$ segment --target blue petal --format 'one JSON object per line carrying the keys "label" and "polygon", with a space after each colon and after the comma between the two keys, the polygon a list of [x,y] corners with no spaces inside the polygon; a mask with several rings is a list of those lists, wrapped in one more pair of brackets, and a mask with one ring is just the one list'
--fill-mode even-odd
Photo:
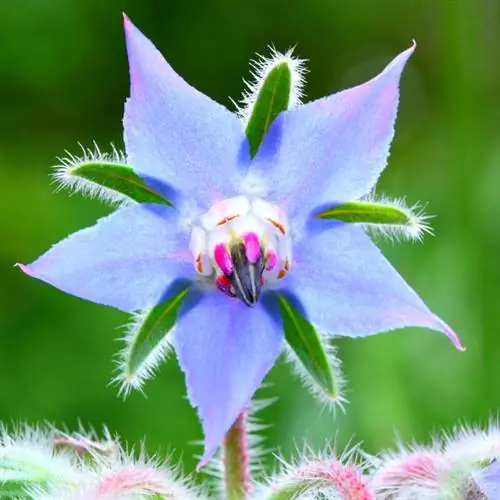
{"label": "blue petal", "polygon": [[495,460],[482,470],[476,473],[475,480],[480,488],[481,492],[485,494],[488,500],[500,500],[500,460]]}
{"label": "blue petal", "polygon": [[293,263],[290,271],[283,281],[286,293],[294,294],[302,305],[309,319],[322,330],[332,335],[354,337],[361,337],[398,328],[414,326],[430,328],[445,333],[452,341],[457,348],[462,349],[460,341],[451,328],[431,312],[415,292],[391,265],[361,228],[344,224],[331,228],[324,221],[320,221],[323,225],[323,230],[312,232],[298,242],[294,248]]}
{"label": "blue petal", "polygon": [[230,298],[217,291],[207,291],[201,298],[200,302],[186,312],[181,312],[175,332],[175,342],[177,355],[181,366],[186,375],[189,398],[193,406],[197,407],[205,435],[205,451],[199,467],[207,463],[222,442],[224,436],[239,415],[246,407],[265,376],[274,364],[281,351],[283,336],[281,325],[273,320],[261,301],[256,307],[250,308],[237,299]]}
{"label": "blue petal", "polygon": [[131,96],[126,103],[124,122],[126,147],[130,162],[138,173],[157,190],[159,185],[153,179],[161,181],[168,186],[161,193],[171,199],[173,192],[181,192],[204,208],[223,198],[235,195],[234,186],[238,172],[237,163],[248,158],[248,148],[241,124],[236,115],[187,84],[170,66],[155,47],[126,17],[125,28],[131,80]]}
{"label": "blue petal", "polygon": [[157,205],[132,205],[120,209],[109,216],[101,219],[93,226],[74,233],[57,244],[31,264],[19,266],[26,274],[46,282],[72,295],[130,312],[153,305],[161,301],[173,279],[187,277],[193,274],[193,266],[188,248],[187,236],[177,230],[176,212],[170,208]]}
{"label": "blue petal", "polygon": [[406,62],[414,50],[413,46],[398,56],[375,78],[364,84],[309,103],[281,114],[271,127],[250,169],[252,176],[263,182],[269,191],[269,200],[280,204],[290,216],[305,217],[315,206],[330,202],[338,202],[355,200],[371,191],[385,166],[394,132],[399,93],[398,89],[400,77]]}

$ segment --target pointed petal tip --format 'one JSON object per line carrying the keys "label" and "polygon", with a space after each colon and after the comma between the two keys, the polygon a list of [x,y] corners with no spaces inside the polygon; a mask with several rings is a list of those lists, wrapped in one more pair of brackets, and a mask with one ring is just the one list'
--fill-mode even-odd
{"label": "pointed petal tip", "polygon": [[122,13],[123,17],[123,23],[126,49],[129,62],[129,68],[131,69],[130,63],[131,59],[131,49],[132,41],[134,38],[134,33],[137,29],[128,16],[124,13]]}
{"label": "pointed petal tip", "polygon": [[209,461],[213,458],[214,455],[217,450],[217,448],[212,447],[210,448],[205,448],[204,454],[196,466],[196,471],[199,472],[201,468],[202,468],[207,465]]}
{"label": "pointed petal tip", "polygon": [[389,69],[399,65],[400,68],[400,75],[404,67],[409,59],[413,54],[416,49],[417,45],[415,40],[413,38],[412,43],[409,47],[398,54],[386,67],[383,72],[384,73]]}
{"label": "pointed petal tip", "polygon": [[455,348],[462,352],[466,352],[466,347],[463,346],[459,337],[450,326],[449,326],[443,321],[439,318],[437,318],[438,323],[439,325],[439,329],[448,336],[448,337],[452,342],[454,344]]}
{"label": "pointed petal tip", "polygon": [[417,43],[415,39],[412,39],[412,42],[410,46],[399,54],[399,56],[396,56],[396,60],[401,59],[401,56],[403,56],[404,60],[405,63],[412,56],[415,51],[417,47]]}
{"label": "pointed petal tip", "polygon": [[133,24],[132,22],[125,12],[122,12],[124,26],[126,30],[131,26],[133,26]]}
{"label": "pointed petal tip", "polygon": [[136,37],[137,38],[143,37],[145,38],[143,34],[136,26],[128,16],[128,15],[122,12],[123,18],[123,24],[124,28],[126,45],[128,50],[130,45]]}
{"label": "pointed petal tip", "polygon": [[415,39],[412,39],[410,47],[409,47],[403,51],[403,53],[407,53],[410,55],[414,52],[417,47],[417,43]]}
{"label": "pointed petal tip", "polygon": [[[279,121],[271,127],[250,169],[252,176],[262,169],[273,201],[286,204],[288,213],[301,219],[300,213],[306,214],[317,205],[335,200],[359,199],[372,191],[386,164],[393,136],[399,100],[400,79],[406,64],[416,48],[414,39],[409,47],[401,51],[375,76],[366,82],[311,102],[282,114]],[[337,125],[343,130],[342,140],[332,146],[331,137],[335,137]],[[344,119],[340,109],[349,108],[349,117],[345,124],[337,123]],[[333,147],[336,151],[336,160],[332,163],[331,152]],[[273,162],[273,169],[268,169],[269,162]],[[304,170],[304,164],[311,165]],[[276,141],[281,145],[276,149]]]}
{"label": "pointed petal tip", "polygon": [[24,274],[34,277],[34,274],[30,269],[28,265],[26,265],[19,263],[17,263],[13,266],[19,268]]}
{"label": "pointed petal tip", "polygon": [[267,310],[263,307],[248,308],[243,302],[231,300],[216,292],[204,293],[195,307],[180,315],[174,337],[176,354],[185,376],[189,400],[192,406],[197,408],[204,435],[204,448],[203,455],[197,466],[197,471],[209,462],[224,441],[224,437],[260,386],[264,378],[275,363],[281,351],[283,343],[283,331],[269,317]]}
{"label": "pointed petal tip", "polygon": [[200,472],[201,469],[208,463],[209,459],[205,457],[204,456],[196,466],[196,472]]}
{"label": "pointed petal tip", "polygon": [[456,349],[457,349],[462,352],[465,352],[467,349],[461,342],[457,334],[450,329],[447,333],[450,339],[453,343]]}

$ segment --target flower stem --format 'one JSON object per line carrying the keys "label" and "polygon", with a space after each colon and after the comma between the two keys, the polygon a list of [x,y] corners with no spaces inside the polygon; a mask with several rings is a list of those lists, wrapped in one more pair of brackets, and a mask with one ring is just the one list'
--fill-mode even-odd
{"label": "flower stem", "polygon": [[252,489],[250,473],[248,444],[247,429],[247,417],[246,412],[242,412],[227,433],[224,439],[223,459],[224,469],[224,480],[226,496],[226,500],[243,500],[247,498]]}

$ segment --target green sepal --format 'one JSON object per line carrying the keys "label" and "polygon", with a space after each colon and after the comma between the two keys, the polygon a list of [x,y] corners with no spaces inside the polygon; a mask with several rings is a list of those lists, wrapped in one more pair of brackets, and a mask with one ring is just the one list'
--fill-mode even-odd
{"label": "green sepal", "polygon": [[322,340],[313,325],[302,316],[290,303],[284,296],[278,294],[281,316],[282,314],[285,337],[288,344],[295,353],[305,369],[319,387],[321,393],[333,400],[340,398],[340,388]]}
{"label": "green sepal", "polygon": [[95,184],[97,189],[102,188],[116,192],[129,198],[139,203],[153,203],[171,206],[171,203],[148,186],[145,183],[129,166],[112,162],[91,160],[89,161],[84,161],[73,166],[69,166],[65,172],[65,176],[80,178],[88,182]]}
{"label": "green sepal", "polygon": [[315,215],[317,218],[326,219],[336,219],[344,222],[351,223],[387,224],[404,226],[411,225],[413,221],[408,213],[397,206],[366,201],[354,201],[337,205],[323,210]]}
{"label": "green sepal", "polygon": [[260,89],[252,106],[250,116],[245,131],[250,147],[250,153],[252,157],[256,154],[262,142],[264,137],[270,126],[279,113],[287,109],[289,105],[292,88],[292,72],[288,62],[284,61],[275,66],[269,73],[263,82]]}
{"label": "green sepal", "polygon": [[132,332],[133,336],[129,339],[128,344],[122,356],[121,370],[122,374],[122,378],[126,383],[131,382],[137,377],[141,379],[145,377],[140,373],[148,373],[151,364],[155,364],[157,360],[150,357],[154,355],[155,349],[159,348],[176,323],[178,312],[191,286],[186,284],[174,295],[167,300],[155,306],[147,314],[139,323],[134,325]]}

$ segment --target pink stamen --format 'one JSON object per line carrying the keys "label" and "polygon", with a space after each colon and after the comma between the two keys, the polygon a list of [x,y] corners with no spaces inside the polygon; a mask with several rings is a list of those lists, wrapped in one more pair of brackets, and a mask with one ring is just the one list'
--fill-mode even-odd
{"label": "pink stamen", "polygon": [[230,282],[228,277],[225,275],[218,275],[215,280],[215,283],[218,289],[224,293],[232,297],[236,297],[232,289],[232,286]]}
{"label": "pink stamen", "polygon": [[225,244],[221,243],[216,246],[214,252],[214,257],[215,261],[220,269],[224,274],[228,275],[232,274],[233,270],[233,266],[232,264],[231,257]]}
{"label": "pink stamen", "polygon": [[246,258],[247,257],[250,263],[255,264],[258,260],[261,253],[260,243],[258,236],[254,233],[247,233],[244,237]]}
{"label": "pink stamen", "polygon": [[268,271],[272,271],[275,267],[277,264],[277,255],[275,251],[271,250],[269,250],[266,255],[266,270]]}

